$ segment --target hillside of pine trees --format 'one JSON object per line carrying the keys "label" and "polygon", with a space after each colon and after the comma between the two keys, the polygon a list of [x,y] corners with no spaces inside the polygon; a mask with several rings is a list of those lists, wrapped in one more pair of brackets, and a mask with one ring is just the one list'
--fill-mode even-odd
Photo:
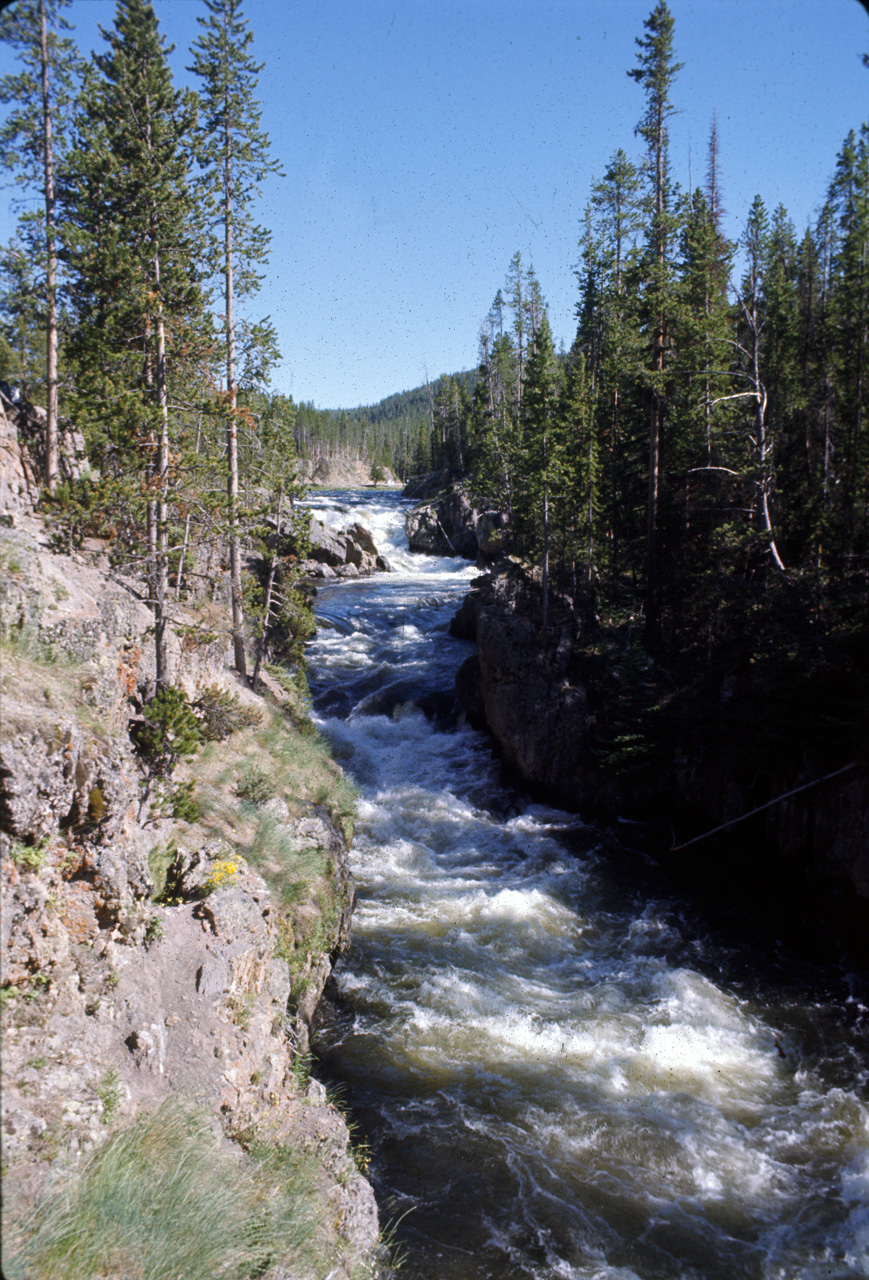
{"label": "hillside of pine trees", "polygon": [[[679,101],[675,17],[661,0],[645,22],[625,92],[636,96],[637,129],[600,167],[581,217],[575,338],[568,352],[555,352],[542,284],[517,252],[482,324],[475,367],[361,408],[326,410],[295,402],[269,381],[277,350],[270,321],[254,319],[258,281],[268,261],[270,230],[256,223],[256,198],[279,165],[261,128],[251,30],[238,0],[206,0],[191,58],[197,91],[174,87],[157,18],[146,0],[120,0],[102,49],[84,64],[64,23],[65,0],[23,0],[3,14],[2,36],[18,54],[20,71],[0,84],[7,112],[0,136],[4,159],[31,202],[0,262],[0,376],[45,408],[45,504],[67,541],[100,531],[112,538],[115,556],[148,569],[159,657],[168,593],[178,585],[188,548],[220,535],[228,540],[237,666],[243,670],[246,628],[239,547],[267,513],[295,511],[295,457],[354,457],[389,466],[402,477],[447,467],[466,480],[479,505],[507,513],[514,551],[539,574],[541,628],[553,592],[594,625],[624,624],[662,666],[688,674],[714,662],[766,667],[786,691],[789,673],[845,672],[858,699],[866,688],[865,623],[869,577],[869,263],[869,127],[858,121],[816,181],[820,212],[807,228],[756,196],[737,241],[724,234],[718,136],[712,116],[704,181],[694,190],[681,189],[671,175],[668,127]],[[84,432],[91,472],[75,483],[62,481],[56,456],[59,413]]]}

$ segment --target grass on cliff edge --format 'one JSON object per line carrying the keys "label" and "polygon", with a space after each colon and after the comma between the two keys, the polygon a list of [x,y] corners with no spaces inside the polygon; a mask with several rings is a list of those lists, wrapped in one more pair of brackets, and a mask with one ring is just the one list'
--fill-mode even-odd
{"label": "grass on cliff edge", "polygon": [[274,816],[263,810],[270,800],[284,800],[291,820],[305,815],[314,805],[324,808],[349,841],[353,834],[357,788],[330,756],[329,748],[310,721],[304,695],[288,673],[279,681],[286,695],[283,705],[261,704],[262,716],[258,723],[237,730],[225,743],[207,743],[189,767],[196,784],[196,799],[201,812],[200,826],[211,836],[220,836],[244,853],[276,890],[280,890],[287,875],[303,869],[298,854],[286,857],[280,848],[270,846],[269,833],[278,825]]}
{"label": "grass on cliff edge", "polygon": [[252,1157],[242,1157],[219,1142],[206,1118],[167,1103],[108,1139],[69,1186],[41,1201],[26,1219],[5,1229],[4,1274],[10,1280],[90,1280],[97,1275],[135,1280],[214,1280],[247,1280],[276,1265],[324,1274],[329,1267],[328,1249],[316,1226],[323,1213],[318,1184],[322,1171],[315,1156],[284,1147],[252,1145]]}
{"label": "grass on cliff edge", "polygon": [[[328,746],[311,723],[304,682],[277,668],[270,668],[271,676],[280,687],[279,701],[260,702],[258,721],[236,729],[225,741],[208,743],[185,769],[194,782],[199,819],[195,827],[178,831],[175,838],[186,845],[197,838],[221,838],[264,877],[279,906],[277,954],[288,962],[295,995],[301,994],[310,962],[318,953],[329,953],[337,943],[337,926],[343,911],[345,887],[331,860],[329,850],[313,843],[305,845],[284,825],[284,816],[267,807],[272,800],[284,801],[291,823],[317,807],[324,808],[349,842],[353,834],[357,788],[331,757]],[[162,845],[149,860],[159,896],[171,855]]]}

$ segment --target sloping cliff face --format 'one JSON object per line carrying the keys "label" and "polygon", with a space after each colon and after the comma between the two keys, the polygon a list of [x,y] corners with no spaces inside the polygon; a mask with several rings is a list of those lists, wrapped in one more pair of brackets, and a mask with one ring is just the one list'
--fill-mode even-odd
{"label": "sloping cliff face", "polygon": [[477,654],[467,660],[457,675],[457,693],[471,721],[491,731],[510,770],[521,780],[575,801],[581,792],[588,758],[589,720],[585,688],[571,668],[572,629],[567,626],[546,645],[541,645],[530,617],[532,609],[529,585],[513,574],[478,577],[451,627],[452,634],[477,641]]}
{"label": "sloping cliff face", "polygon": [[[760,810],[738,830],[799,884],[847,883],[860,898],[869,899],[869,773],[864,759],[839,758],[812,741],[792,744],[786,758],[764,752],[751,726],[777,710],[763,681],[746,675],[737,680],[724,672],[710,678],[701,693],[695,686],[678,691],[648,657],[624,664],[604,645],[591,645],[570,609],[550,600],[552,626],[544,643],[533,620],[539,610],[539,583],[512,560],[501,571],[477,578],[451,626],[454,635],[477,641],[477,651],[457,673],[457,694],[471,722],[490,731],[509,770],[522,782],[571,807],[659,822],[680,843]],[[654,730],[644,718],[651,703],[659,704]],[[804,696],[797,686],[792,698]]]}
{"label": "sloping cliff face", "polygon": [[[322,457],[300,460],[299,467],[301,477],[313,486],[323,488],[363,488],[374,484],[371,464],[359,459],[333,459]],[[389,468],[381,467],[378,472],[378,484],[394,486],[400,483]]]}
{"label": "sloping cliff face", "polygon": [[[299,694],[268,675],[262,697],[236,682],[217,606],[178,608],[170,648],[173,679],[196,704],[221,711],[220,729],[175,775],[197,798],[200,812],[174,818],[158,787],[146,796],[145,768],[128,732],[154,688],[148,613],[134,583],[113,577],[101,551],[70,557],[50,552],[41,523],[22,502],[0,530],[2,727],[0,747],[0,853],[2,857],[3,1137],[8,1274],[50,1274],[23,1261],[24,1215],[51,1188],[75,1186],[117,1135],[131,1132],[170,1103],[204,1119],[215,1156],[257,1203],[279,1193],[262,1172],[289,1156],[306,1164],[305,1247],[251,1260],[258,1276],[350,1277],[376,1268],[379,1223],[372,1190],[357,1168],[345,1121],[307,1071],[308,1028],[335,955],[347,945],[353,892],[346,858],[353,800],[347,783],[310,730]],[[228,1275],[248,1275],[242,1260]]]}

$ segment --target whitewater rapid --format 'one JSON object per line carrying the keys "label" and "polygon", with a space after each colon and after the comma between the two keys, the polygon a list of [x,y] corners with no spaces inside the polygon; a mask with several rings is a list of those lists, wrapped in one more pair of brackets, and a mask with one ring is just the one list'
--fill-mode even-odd
{"label": "whitewater rapid", "polygon": [[860,978],[846,968],[819,974],[765,959],[749,983],[725,941],[708,935],[700,918],[668,898],[651,896],[640,858],[576,815],[531,803],[504,784],[487,740],[460,721],[452,692],[455,671],[472,646],[448,636],[448,623],[476,571],[464,561],[412,555],[403,534],[404,503],[394,495],[330,495],[311,499],[327,523],[365,523],[396,572],[320,588],[318,634],[308,650],[316,720],[361,791],[353,863],[359,889],[351,949],[336,967],[337,998],[325,1014],[316,1048],[329,1072],[340,1080],[371,1150],[371,1173],[385,1218],[392,1218],[406,1254],[404,1275],[427,1280],[555,1280],[834,1280],[869,1275],[869,1108],[866,1101],[867,1021]]}

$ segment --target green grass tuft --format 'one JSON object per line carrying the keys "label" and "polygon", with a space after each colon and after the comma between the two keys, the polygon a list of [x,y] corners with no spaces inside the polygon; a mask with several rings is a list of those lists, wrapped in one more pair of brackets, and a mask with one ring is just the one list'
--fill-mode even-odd
{"label": "green grass tuft", "polygon": [[4,1268],[8,1280],[91,1280],[97,1276],[122,1276],[129,1280],[246,1280],[279,1263],[293,1269],[326,1261],[317,1257],[317,1165],[314,1157],[267,1143],[250,1142],[247,1159],[219,1144],[206,1118],[166,1104],[113,1136],[90,1158],[79,1176],[69,1188],[42,1201],[26,1220],[7,1229]]}

